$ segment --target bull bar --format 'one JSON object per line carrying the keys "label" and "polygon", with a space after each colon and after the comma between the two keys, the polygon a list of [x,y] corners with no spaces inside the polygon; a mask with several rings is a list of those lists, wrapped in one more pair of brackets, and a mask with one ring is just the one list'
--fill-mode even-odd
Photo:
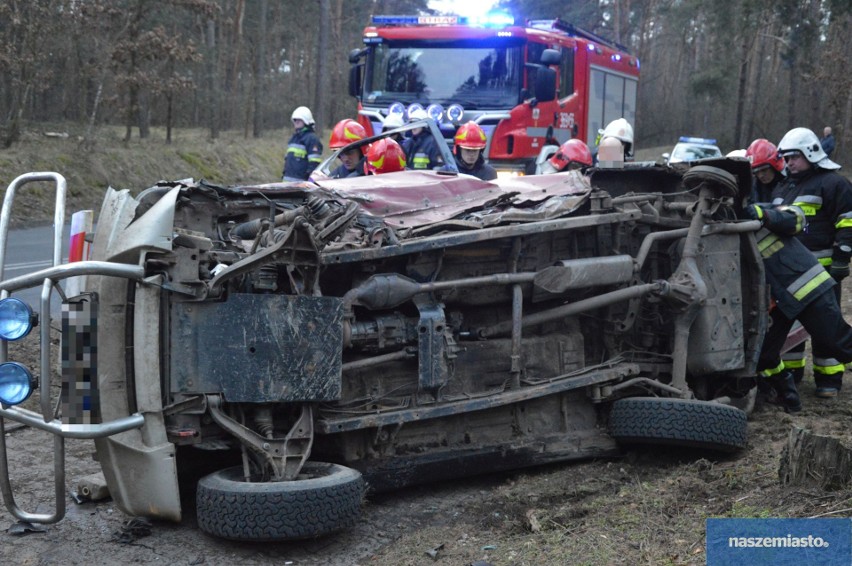
{"label": "bull bar", "polygon": [[[145,273],[142,266],[95,261],[84,261],[62,265],[63,230],[65,218],[66,180],[61,174],[50,172],[34,172],[19,176],[7,187],[0,215],[0,299],[8,297],[12,292],[41,285],[40,303],[38,308],[40,351],[38,384],[41,413],[0,404],[0,487],[7,510],[19,521],[35,523],[55,523],[65,516],[65,438],[80,439],[96,439],[142,427],[145,417],[140,413],[98,424],[64,424],[51,404],[51,369],[50,324],[43,321],[50,319],[52,290],[56,290],[65,301],[65,294],[57,282],[71,277],[94,274],[141,281]],[[56,194],[53,227],[53,247],[52,266],[29,274],[5,280],[6,252],[12,207],[17,190],[26,183],[49,181],[55,182]],[[24,511],[16,504],[10,478],[5,433],[5,418],[54,434],[54,457],[55,509],[53,513],[32,513]],[[0,340],[0,364],[8,360],[8,344]]]}

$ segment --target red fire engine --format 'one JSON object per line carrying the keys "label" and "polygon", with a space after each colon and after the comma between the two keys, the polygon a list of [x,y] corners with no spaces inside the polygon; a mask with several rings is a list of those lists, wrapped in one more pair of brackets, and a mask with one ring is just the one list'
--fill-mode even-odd
{"label": "red fire engine", "polygon": [[523,28],[505,20],[474,21],[458,16],[373,16],[372,25],[365,28],[363,40],[367,47],[350,52],[349,93],[358,99],[358,121],[371,133],[378,133],[391,113],[402,119],[416,107],[423,108],[439,125],[449,141],[458,125],[473,119],[488,135],[487,159],[500,173],[530,174],[536,157],[545,143],[561,143],[574,136],[593,147],[599,130],[612,120],[622,117],[634,123],[639,72],[639,59],[626,53],[623,47],[560,20],[531,20]]}

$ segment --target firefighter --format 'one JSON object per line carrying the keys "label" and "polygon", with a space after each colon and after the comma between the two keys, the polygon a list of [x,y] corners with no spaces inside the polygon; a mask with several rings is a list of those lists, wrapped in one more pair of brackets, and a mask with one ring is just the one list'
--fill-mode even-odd
{"label": "firefighter", "polygon": [[[384,133],[404,126],[402,115],[398,114],[389,114],[384,120],[382,126],[382,133]],[[410,139],[404,137],[403,133],[396,133],[389,136],[397,142],[405,151],[410,141]]]}
{"label": "firefighter", "polygon": [[599,130],[598,143],[598,149],[602,143],[609,138],[613,138],[621,143],[625,162],[633,160],[633,146],[634,134],[632,125],[624,118],[619,118],[612,121],[603,129]]}
{"label": "firefighter", "polygon": [[[330,177],[334,179],[360,176],[364,175],[365,156],[367,149],[366,144],[342,152],[338,155],[341,165],[332,172]],[[335,150],[367,137],[365,128],[353,119],[343,119],[336,124],[332,131],[329,143],[329,148]]]}
{"label": "firefighter", "polygon": [[[745,152],[745,157],[749,160],[753,177],[753,185],[751,201],[755,203],[770,203],[772,199],[772,193],[779,183],[785,180],[787,175],[785,163],[774,144],[766,139],[760,138],[753,141]],[[805,367],[804,344],[797,346],[780,355],[784,364],[784,369],[791,372],[797,385],[802,381]]]}
{"label": "firefighter", "polygon": [[[406,158],[409,168],[417,170],[429,170],[434,169],[443,165],[443,160],[435,140],[428,129],[423,127],[420,127],[411,129],[411,137],[408,146],[405,150]],[[429,118],[426,111],[421,108],[417,108],[409,114],[409,123]]]}
{"label": "firefighter", "polygon": [[[813,253],[835,281],[839,283],[849,275],[849,262],[852,255],[852,182],[835,172],[840,166],[829,159],[822,148],[816,135],[809,129],[800,127],[788,131],[778,145],[779,152],[785,160],[788,173],[786,180],[778,184],[772,192],[773,203],[797,205],[806,214],[808,229],[797,234],[802,243]],[[845,362],[820,349],[814,340],[813,355],[813,369],[817,397],[830,399],[837,396],[841,388]],[[797,347],[798,361],[789,361],[804,368],[804,344]],[[836,285],[835,290],[838,305],[840,303],[840,285]]]}
{"label": "firefighter", "polygon": [[795,320],[799,320],[812,337],[815,349],[824,355],[847,361],[852,360],[852,329],[845,321],[833,289],[838,285],[823,268],[814,255],[794,236],[806,229],[806,215],[799,206],[763,204],[770,200],[773,189],[786,178],[784,162],[774,145],[766,139],[756,139],[745,152],[750,162],[754,180],[750,206],[746,210],[746,215],[762,222],[763,226],[757,234],[758,246],[763,256],[766,274],[776,306],[771,312],[772,324],[764,341],[759,360],[758,369],[761,377],[766,378],[787,410],[794,411],[801,405],[796,388],[796,375],[803,366],[799,366],[796,356],[791,360],[780,351]]}
{"label": "firefighter", "polygon": [[315,122],[310,109],[304,106],[300,106],[293,111],[291,118],[294,128],[294,135],[289,139],[282,175],[283,181],[307,180],[311,172],[318,166],[321,161],[323,146],[314,130]]}
{"label": "firefighter", "polygon": [[366,155],[365,168],[366,175],[375,175],[392,172],[403,171],[406,166],[406,161],[405,154],[401,147],[396,141],[391,138],[382,138],[370,144]]}
{"label": "firefighter", "polygon": [[453,150],[459,173],[471,175],[485,181],[489,181],[497,178],[496,170],[484,161],[483,151],[486,146],[487,138],[482,128],[473,121],[470,121],[458,128],[454,138],[454,146]]}
{"label": "firefighter", "polygon": [[593,165],[593,158],[590,150],[584,142],[575,138],[566,141],[561,145],[559,149],[547,162],[550,170],[544,172],[544,174],[575,170],[578,170],[584,173]]}

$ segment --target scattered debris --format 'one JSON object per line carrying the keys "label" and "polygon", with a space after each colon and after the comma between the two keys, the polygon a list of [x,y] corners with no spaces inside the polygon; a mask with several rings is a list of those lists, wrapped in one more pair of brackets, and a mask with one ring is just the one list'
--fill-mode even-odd
{"label": "scattered debris", "polygon": [[426,554],[432,558],[436,560],[437,560],[438,556],[438,553],[442,548],[443,550],[444,544],[442,543],[437,546],[431,549],[426,551]]}
{"label": "scattered debris", "polygon": [[77,496],[74,500],[78,503],[90,501],[98,501],[110,497],[110,493],[103,472],[99,472],[84,477],[79,480],[77,484]]}
{"label": "scattered debris", "polygon": [[525,516],[527,520],[529,530],[534,533],[537,533],[541,531],[541,525],[536,515],[536,510],[532,509],[526,510]]}
{"label": "scattered debris", "polygon": [[44,533],[48,530],[40,526],[36,526],[31,523],[22,521],[15,522],[6,530],[10,535],[21,536],[33,533]]}
{"label": "scattered debris", "polygon": [[132,543],[138,539],[152,534],[152,524],[149,520],[142,517],[135,517],[124,522],[120,530],[113,533],[112,541],[124,544],[128,544]]}

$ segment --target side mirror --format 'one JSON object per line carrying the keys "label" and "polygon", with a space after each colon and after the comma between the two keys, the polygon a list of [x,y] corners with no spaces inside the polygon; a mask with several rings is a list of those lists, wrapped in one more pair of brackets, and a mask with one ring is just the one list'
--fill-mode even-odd
{"label": "side mirror", "polygon": [[362,89],[362,75],[361,71],[364,65],[354,64],[350,67],[349,74],[348,89],[349,95],[354,97],[360,100]]}
{"label": "side mirror", "polygon": [[350,64],[357,64],[363,55],[365,50],[356,48],[356,49],[351,50],[348,56],[348,60]]}
{"label": "side mirror", "polygon": [[554,100],[556,97],[556,71],[547,67],[541,67],[536,70],[535,77],[535,96],[538,102],[545,102]]}
{"label": "side mirror", "polygon": [[560,64],[561,60],[561,54],[559,50],[553,49],[546,49],[542,52],[540,64],[548,66],[551,65],[556,65]]}

